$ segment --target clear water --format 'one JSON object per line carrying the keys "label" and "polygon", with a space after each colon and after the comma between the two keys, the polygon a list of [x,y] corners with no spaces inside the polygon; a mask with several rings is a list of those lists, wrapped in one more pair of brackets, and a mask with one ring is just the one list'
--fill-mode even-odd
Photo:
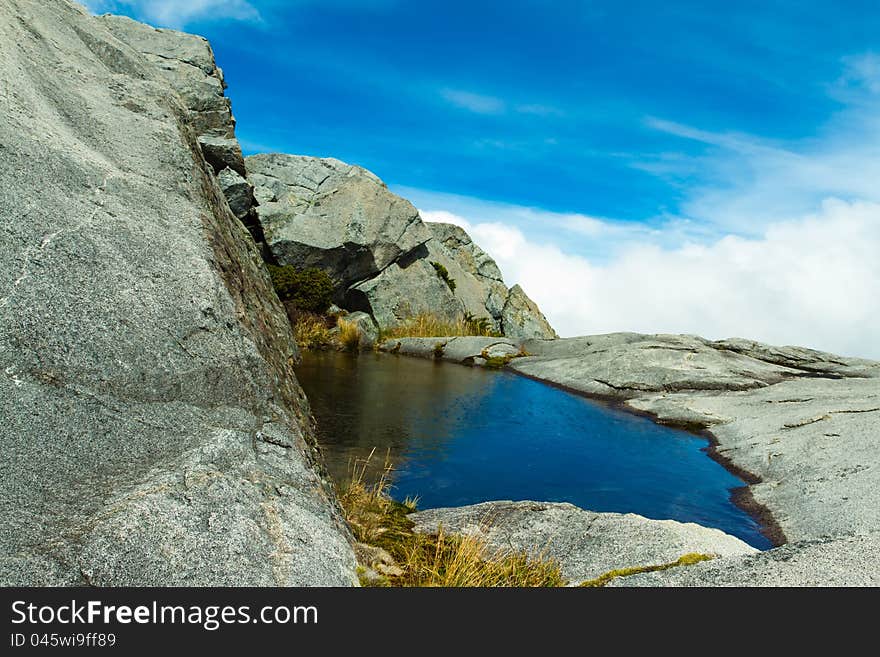
{"label": "clear water", "polygon": [[319,437],[331,475],[339,482],[346,482],[355,459],[365,459],[375,447],[371,473],[376,475],[387,455],[395,469],[392,494],[398,499],[418,495],[420,509],[507,499],[569,502],[592,511],[632,512],[654,519],[672,519],[720,528],[763,550],[771,546],[753,518],[730,502],[731,489],[744,483],[706,455],[707,440],[513,374],[382,354],[353,355],[325,352],[307,353],[297,371],[319,425]]}

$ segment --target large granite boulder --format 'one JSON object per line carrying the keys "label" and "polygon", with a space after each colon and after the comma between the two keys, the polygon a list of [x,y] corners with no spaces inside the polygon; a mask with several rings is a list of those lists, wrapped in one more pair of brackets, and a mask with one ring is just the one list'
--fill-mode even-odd
{"label": "large granite boulder", "polygon": [[[354,554],[332,496],[316,468],[309,408],[292,369],[297,353],[288,322],[253,242],[229,208],[198,144],[194,115],[149,58],[117,37],[112,20],[94,18],[67,0],[9,0],[0,5],[0,522],[0,585],[344,585],[356,583]],[[167,35],[168,45],[202,72],[204,50]]]}
{"label": "large granite boulder", "polygon": [[349,310],[370,313],[381,328],[388,328],[424,311],[452,320],[468,315],[485,319],[493,330],[505,332],[505,322],[516,337],[539,338],[556,337],[554,332],[535,305],[518,286],[508,290],[495,263],[457,225],[424,223],[414,205],[389,191],[385,184],[370,171],[334,159],[277,154],[264,154],[246,157],[247,176],[254,189],[260,226],[271,258],[281,264],[324,269],[336,285],[335,301]]}
{"label": "large granite boulder", "polygon": [[420,220],[417,210],[408,202],[390,193],[380,180],[365,170],[336,160],[273,154],[261,154],[246,158],[248,174],[260,206],[258,212],[267,245],[279,264],[290,264],[300,267],[319,267],[327,272],[341,291],[377,275],[402,257],[423,246],[431,237]]}

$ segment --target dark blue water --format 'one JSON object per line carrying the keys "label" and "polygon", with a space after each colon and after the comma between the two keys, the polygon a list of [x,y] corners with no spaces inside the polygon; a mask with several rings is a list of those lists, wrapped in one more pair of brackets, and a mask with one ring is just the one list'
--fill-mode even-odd
{"label": "dark blue water", "polygon": [[654,519],[673,519],[721,529],[763,549],[771,546],[751,517],[730,502],[731,489],[744,484],[705,454],[707,440],[507,372],[500,372],[367,352],[359,356],[326,352],[306,354],[297,374],[311,402],[328,468],[338,483],[347,482],[354,459],[363,459],[375,448],[371,472],[377,474],[386,456],[395,466],[393,497],[419,496],[419,508],[462,505],[501,499],[569,502],[592,511],[632,512]]}

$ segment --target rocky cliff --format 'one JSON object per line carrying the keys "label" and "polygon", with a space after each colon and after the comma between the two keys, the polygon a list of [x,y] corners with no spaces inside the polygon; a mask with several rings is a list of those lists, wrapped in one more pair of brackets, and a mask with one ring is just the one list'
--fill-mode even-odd
{"label": "rocky cliff", "polygon": [[316,267],[328,273],[336,285],[336,303],[348,310],[367,312],[381,329],[391,326],[412,315],[426,310],[450,320],[467,314],[486,319],[493,330],[515,338],[549,338],[557,335],[538,308],[519,286],[508,289],[495,262],[458,226],[423,222],[413,204],[391,193],[380,179],[365,169],[332,159],[266,153],[244,158],[234,133],[235,121],[225,92],[226,84],[207,41],[199,36],[155,28],[120,16],[107,15],[97,18],[112,34],[138,52],[177,93],[205,159],[209,163],[234,215],[245,224],[267,261],[303,268]]}
{"label": "rocky cliff", "polygon": [[255,246],[222,193],[220,182],[244,172],[220,73],[204,40],[119,19],[95,19],[67,0],[7,0],[0,5],[0,431],[0,580],[1,584],[188,585],[345,585],[355,582],[353,552],[334,503],[315,467],[309,408],[292,370],[297,353],[288,323]]}
{"label": "rocky cliff", "polygon": [[332,277],[336,290],[336,303],[350,311],[369,312],[380,328],[388,328],[420,312],[431,312],[449,320],[468,314],[476,318],[485,318],[492,329],[514,338],[551,338],[557,336],[544,316],[518,285],[508,289],[495,262],[458,226],[424,222],[412,203],[392,193],[380,179],[367,170],[334,159],[275,154],[261,154],[245,158],[245,165],[258,205],[256,209],[269,258],[280,264],[321,268]]}

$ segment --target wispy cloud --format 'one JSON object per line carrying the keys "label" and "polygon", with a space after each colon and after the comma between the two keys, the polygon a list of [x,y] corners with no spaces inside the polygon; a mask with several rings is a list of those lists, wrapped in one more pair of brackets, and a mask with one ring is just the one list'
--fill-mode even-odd
{"label": "wispy cloud", "polygon": [[[859,94],[850,89],[850,101],[811,137],[780,144],[755,135],[712,132],[668,120],[648,119],[645,123],[652,128],[681,138],[706,144],[707,150],[696,155],[677,154],[639,160],[633,166],[680,182],[685,190],[679,212],[697,221],[713,224],[723,229],[747,235],[758,235],[769,223],[798,217],[815,210],[825,198],[834,197],[850,200],[880,201],[880,100],[867,71]],[[860,60],[862,68],[874,66],[866,60]]]}
{"label": "wispy cloud", "polygon": [[551,105],[541,104],[522,104],[516,106],[515,110],[519,113],[524,114],[528,114],[540,116],[563,116],[564,112],[560,109]]}
{"label": "wispy cloud", "polygon": [[260,11],[246,0],[86,0],[82,3],[93,13],[124,13],[155,25],[180,29],[196,21],[205,21],[230,20],[250,22],[259,22],[261,18]]}
{"label": "wispy cloud", "polygon": [[554,106],[541,103],[515,103],[496,96],[447,87],[439,90],[442,98],[453,105],[474,113],[492,115],[511,113],[544,117],[554,116],[559,117],[564,116],[564,111]]}
{"label": "wispy cloud", "polygon": [[492,96],[474,93],[462,90],[445,88],[440,91],[442,98],[456,106],[478,114],[499,114],[504,112],[506,108],[506,104],[502,99]]}
{"label": "wispy cloud", "polygon": [[880,54],[870,52],[844,58],[845,71],[838,81],[838,86],[863,88],[874,94],[880,94]]}

